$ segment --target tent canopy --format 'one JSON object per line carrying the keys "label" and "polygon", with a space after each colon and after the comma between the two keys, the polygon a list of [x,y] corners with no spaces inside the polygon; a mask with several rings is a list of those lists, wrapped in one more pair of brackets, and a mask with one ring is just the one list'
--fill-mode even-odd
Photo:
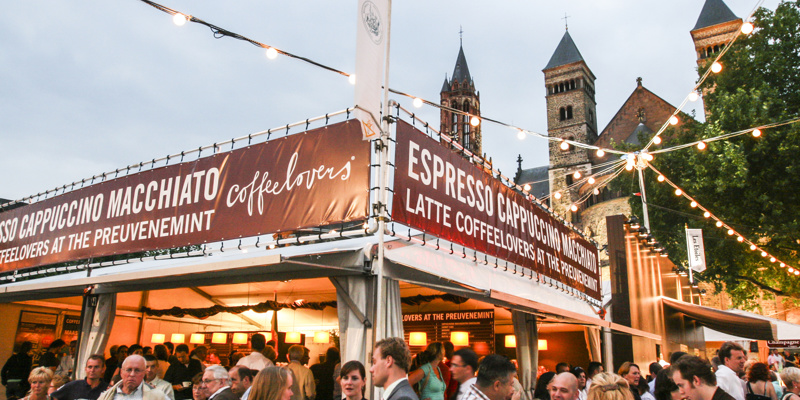
{"label": "tent canopy", "polygon": [[[775,325],[777,329],[777,333],[776,340],[795,340],[800,339],[800,325],[781,320],[776,319],[745,311],[735,309],[731,309],[726,312],[758,319],[768,321]],[[704,328],[704,336],[706,341],[726,341],[749,340],[747,338],[736,336],[724,333],[708,328]]]}
{"label": "tent canopy", "polygon": [[739,314],[728,311],[723,311],[662,297],[662,301],[665,309],[665,314],[672,312],[682,313],[687,317],[696,321],[700,324],[713,330],[744,338],[760,340],[775,340],[777,337],[777,330],[776,326],[767,320]]}

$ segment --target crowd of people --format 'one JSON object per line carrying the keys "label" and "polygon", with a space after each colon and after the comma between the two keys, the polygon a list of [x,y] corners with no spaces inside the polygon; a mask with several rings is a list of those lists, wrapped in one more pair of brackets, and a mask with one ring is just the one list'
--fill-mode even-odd
{"label": "crowd of people", "polygon": [[[605,372],[601,363],[591,361],[586,369],[559,362],[553,372],[544,372],[538,377],[532,393],[526,392],[518,380],[516,365],[505,356],[493,354],[481,358],[470,348],[455,349],[450,342],[433,342],[413,358],[403,338],[387,338],[378,342],[372,352],[372,365],[369,369],[374,385],[384,389],[383,400],[800,400],[800,369],[794,366],[794,359],[772,353],[767,364],[747,359],[746,351],[735,342],[726,342],[711,362],[680,352],[673,353],[668,369],[655,361],[648,366],[649,376],[645,379],[639,365],[629,362],[623,363],[616,373]],[[9,400],[365,400],[367,373],[364,364],[355,360],[342,362],[335,347],[328,348],[323,362],[308,367],[309,350],[297,344],[288,349],[285,362],[278,362],[274,344],[259,333],[251,337],[252,353],[230,353],[226,365],[221,365],[219,356],[202,345],[190,350],[187,345],[160,344],[151,349],[137,345],[111,347],[110,358],[92,354],[85,362],[85,378],[70,381],[75,350],[73,342],[69,353],[59,357],[63,342],[50,346],[34,366],[30,342],[25,342],[3,367],[1,376]]]}

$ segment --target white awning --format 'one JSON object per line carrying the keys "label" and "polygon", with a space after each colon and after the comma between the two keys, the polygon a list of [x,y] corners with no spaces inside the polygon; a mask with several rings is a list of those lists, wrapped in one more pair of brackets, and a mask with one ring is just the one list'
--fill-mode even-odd
{"label": "white awning", "polygon": [[[724,310],[726,312],[768,321],[777,326],[777,333],[776,340],[796,340],[800,339],[800,325],[777,319],[768,317],[753,313],[736,309]],[[705,341],[722,341],[749,341],[750,339],[727,334],[703,327],[704,333]]]}

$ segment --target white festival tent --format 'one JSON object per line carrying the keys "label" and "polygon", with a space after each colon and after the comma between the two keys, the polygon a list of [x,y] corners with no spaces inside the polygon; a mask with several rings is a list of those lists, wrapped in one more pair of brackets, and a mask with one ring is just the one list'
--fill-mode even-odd
{"label": "white festival tent", "polygon": [[[777,319],[764,316],[746,311],[735,309],[731,309],[724,311],[726,312],[739,315],[768,321],[777,327],[777,333],[776,340],[796,340],[800,339],[800,325]],[[703,326],[705,341],[710,342],[739,341],[750,341],[751,339],[732,335],[716,331]]]}

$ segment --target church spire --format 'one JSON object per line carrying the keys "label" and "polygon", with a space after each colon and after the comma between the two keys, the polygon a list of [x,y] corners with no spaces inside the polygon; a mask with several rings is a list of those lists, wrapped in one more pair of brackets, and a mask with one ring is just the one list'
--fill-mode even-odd
{"label": "church spire", "polygon": [[568,31],[566,31],[552,56],[544,70],[546,70],[584,60]]}
{"label": "church spire", "polygon": [[739,19],[722,0],[706,0],[695,26],[692,31],[712,26]]}
{"label": "church spire", "polygon": [[[441,110],[440,131],[475,154],[482,155],[482,141],[480,125],[473,127],[470,123],[470,117],[475,116],[480,117],[480,96],[476,89],[468,67],[462,43],[460,43],[457,59],[450,80],[446,75],[440,94],[440,104],[445,107]],[[458,110],[454,112],[447,109]]]}

